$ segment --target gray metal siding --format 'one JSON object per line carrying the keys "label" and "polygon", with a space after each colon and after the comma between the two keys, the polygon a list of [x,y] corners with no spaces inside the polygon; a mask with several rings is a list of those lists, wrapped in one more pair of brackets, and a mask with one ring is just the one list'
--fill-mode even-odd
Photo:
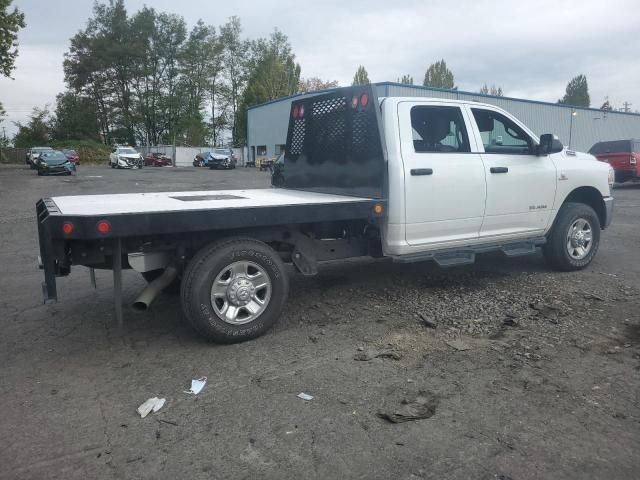
{"label": "gray metal siding", "polygon": [[[605,112],[593,109],[575,108],[553,104],[500,97],[494,97],[468,92],[434,89],[415,86],[387,83],[375,84],[377,96],[427,97],[475,101],[495,105],[511,113],[523,122],[536,134],[553,133],[557,135],[564,145],[569,145],[569,134],[571,129],[571,148],[580,151],[586,151],[597,141],[636,138],[640,138],[640,115],[628,114],[617,112]],[[275,155],[275,144],[285,144],[291,103],[296,97],[289,97],[282,100],[254,107],[249,110],[248,146],[266,145],[269,158]],[[572,111],[576,112],[571,126]]]}

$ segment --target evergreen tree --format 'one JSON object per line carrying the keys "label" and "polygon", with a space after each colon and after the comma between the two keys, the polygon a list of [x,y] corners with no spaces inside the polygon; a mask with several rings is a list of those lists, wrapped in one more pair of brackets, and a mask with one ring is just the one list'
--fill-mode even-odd
{"label": "evergreen tree", "polygon": [[364,66],[360,65],[357,70],[354,76],[353,80],[352,85],[356,86],[357,85],[367,85],[371,83],[369,79],[368,74]]}
{"label": "evergreen tree", "polygon": [[587,80],[585,75],[581,74],[568,81],[565,94],[562,99],[558,99],[558,103],[567,105],[589,107],[590,105],[590,99]]}

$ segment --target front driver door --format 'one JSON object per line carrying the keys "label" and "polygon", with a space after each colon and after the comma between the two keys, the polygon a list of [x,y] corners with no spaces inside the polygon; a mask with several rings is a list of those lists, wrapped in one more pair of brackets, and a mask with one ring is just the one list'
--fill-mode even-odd
{"label": "front driver door", "polygon": [[513,119],[498,111],[484,107],[480,108],[468,107],[474,120],[478,138],[481,138],[485,153],[481,153],[486,172],[487,195],[485,216],[480,233],[480,237],[486,237],[527,234],[542,234],[547,226],[554,202],[556,187],[556,168],[550,156],[536,156],[536,143],[529,133]]}
{"label": "front driver door", "polygon": [[405,187],[406,242],[412,246],[446,246],[478,238],[484,212],[485,196],[485,176],[483,164],[478,152],[474,152],[469,139],[469,121],[465,119],[466,113],[459,104],[448,104],[444,102],[400,102],[398,106]]}

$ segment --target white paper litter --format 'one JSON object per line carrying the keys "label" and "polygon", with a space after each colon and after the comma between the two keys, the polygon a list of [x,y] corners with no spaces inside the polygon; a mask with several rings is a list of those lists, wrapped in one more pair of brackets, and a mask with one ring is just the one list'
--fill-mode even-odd
{"label": "white paper litter", "polygon": [[187,391],[184,391],[184,393],[197,395],[201,392],[205,385],[207,381],[207,377],[202,376],[198,379],[192,379],[191,384],[191,389]]}
{"label": "white paper litter", "polygon": [[141,417],[144,418],[152,411],[155,413],[161,409],[167,400],[164,398],[152,397],[154,398],[150,398],[141,405],[139,406],[137,410]]}
{"label": "white paper litter", "polygon": [[309,401],[313,399],[314,397],[311,395],[302,392],[298,394],[297,397],[306,401]]}

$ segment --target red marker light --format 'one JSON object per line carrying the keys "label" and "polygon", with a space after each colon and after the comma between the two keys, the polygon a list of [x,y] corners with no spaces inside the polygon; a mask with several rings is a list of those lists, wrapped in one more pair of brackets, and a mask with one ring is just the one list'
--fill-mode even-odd
{"label": "red marker light", "polygon": [[102,234],[106,234],[110,232],[111,227],[108,221],[104,220],[97,222],[96,228],[98,232]]}
{"label": "red marker light", "polygon": [[360,98],[360,103],[363,108],[367,106],[368,102],[368,95],[365,93],[363,93]]}
{"label": "red marker light", "polygon": [[73,224],[69,222],[65,222],[62,226],[63,233],[67,235],[71,234],[74,230],[74,228]]}
{"label": "red marker light", "polygon": [[294,105],[292,116],[297,119],[299,115],[300,110],[298,105],[296,105],[295,107]]}

